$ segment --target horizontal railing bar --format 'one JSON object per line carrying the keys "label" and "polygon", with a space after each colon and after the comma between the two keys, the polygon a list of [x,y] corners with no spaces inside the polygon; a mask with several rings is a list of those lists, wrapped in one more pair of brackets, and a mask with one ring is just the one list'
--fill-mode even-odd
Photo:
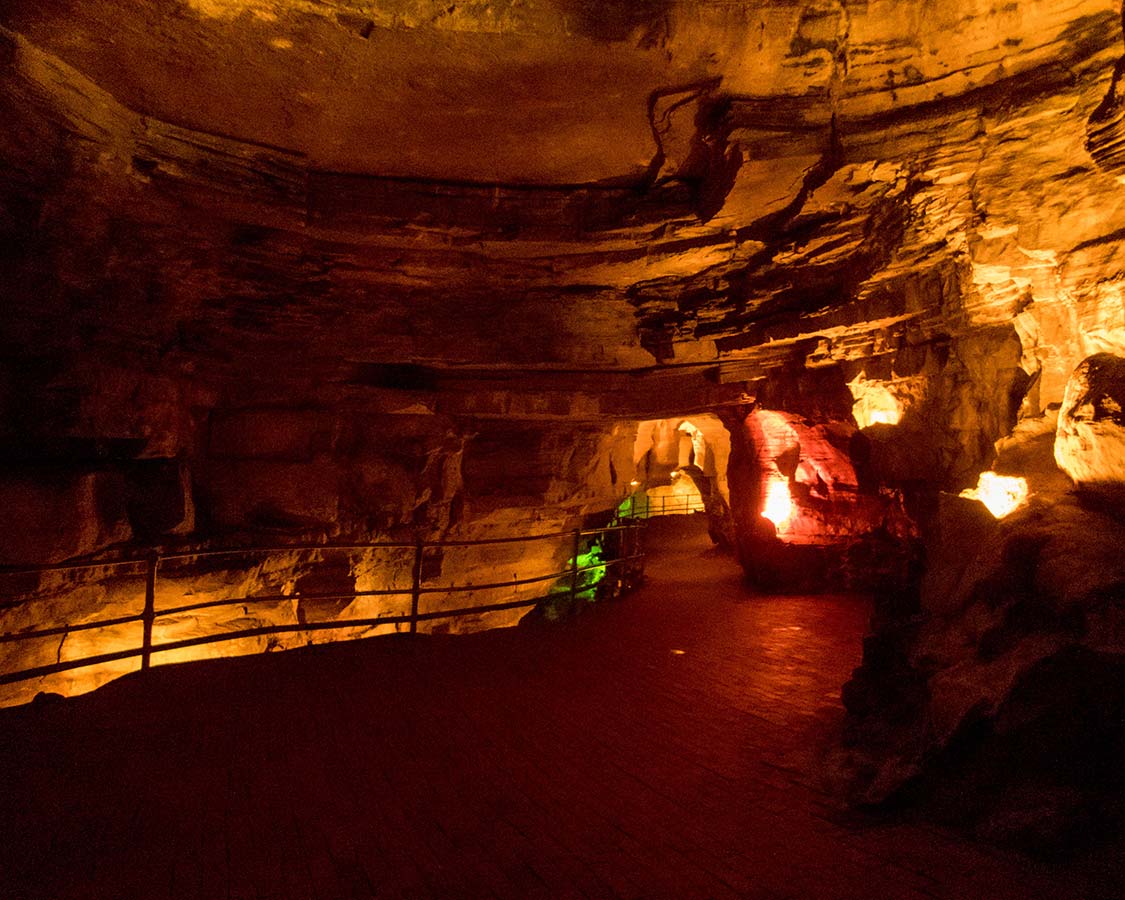
{"label": "horizontal railing bar", "polygon": [[[85,668],[142,656],[146,653],[168,652],[207,644],[275,634],[357,628],[459,617],[534,606],[546,598],[537,598],[423,613],[321,622],[271,625],[195,637],[144,648],[140,647],[82,658],[0,675],[0,685],[39,678],[79,668]],[[301,551],[392,549],[417,549],[418,544],[381,542],[350,544],[307,544],[272,547],[240,548],[158,555],[158,561]],[[362,596],[405,596],[411,592],[405,589],[380,589],[339,594],[295,594],[240,598],[174,607],[156,614],[161,617],[208,607],[293,600],[352,599]],[[0,643],[9,643],[143,621],[142,614],[120,618],[0,636]],[[0,569],[0,576],[152,564],[151,557],[84,563],[63,563],[17,569]],[[422,588],[420,592],[430,594],[500,589],[562,578],[576,571],[572,568],[562,572],[498,583]],[[482,546],[523,542],[574,536],[574,530],[547,534],[482,540],[421,543],[422,549],[452,546]],[[581,537],[592,537],[615,531],[634,531],[643,528],[643,521],[578,531]],[[611,566],[643,559],[643,552],[582,567],[577,572],[604,570]],[[0,602],[0,610],[53,597],[40,597]]]}
{"label": "horizontal railing bar", "polygon": [[[249,604],[284,602],[290,600],[342,600],[368,596],[408,596],[412,591],[405,589],[384,589],[333,594],[283,594],[225,599],[181,606],[158,611],[155,618],[160,618],[200,609]],[[565,577],[574,570],[568,569],[563,571],[530,578],[498,583],[421,588],[420,593],[429,594],[457,593],[479,590],[491,590],[525,585]],[[0,635],[0,643],[46,637],[76,631],[140,621],[144,616],[137,615],[122,618],[42,630],[34,632]],[[620,563],[642,558],[643,554],[635,554],[631,556],[617,558],[579,568],[579,572],[592,571]],[[471,607],[467,609],[481,609],[485,607]]]}
{"label": "horizontal railing bar", "polygon": [[534,606],[546,598],[539,597],[533,599],[518,601],[512,601],[501,603],[450,610],[441,610],[418,614],[417,620],[430,620],[442,618],[453,618],[468,615]]}
{"label": "horizontal railing bar", "polygon": [[[275,603],[301,599],[301,595],[297,594],[279,595],[265,595],[217,600],[173,607],[168,609],[155,611],[154,618],[158,619],[190,611],[227,606],[234,606],[252,604]],[[327,596],[323,599],[336,599],[333,597]]]}
{"label": "horizontal railing bar", "polygon": [[579,533],[583,536],[593,536],[608,532],[634,530],[644,526],[638,523],[633,524],[610,526],[596,529],[584,530]]}
{"label": "horizontal railing bar", "polygon": [[273,603],[295,600],[338,600],[368,596],[383,596],[410,595],[410,588],[404,589],[384,589],[331,594],[288,594],[262,595],[202,602],[156,611],[156,618],[173,615],[192,610],[240,604]]}
{"label": "horizontal railing bar", "polygon": [[30,632],[17,632],[0,635],[0,643],[8,643],[54,636],[99,628],[139,622],[144,618],[141,614],[137,615],[74,625],[61,626]]}
{"label": "horizontal railing bar", "polygon": [[[151,653],[166,652],[211,643],[272,634],[319,630],[330,630],[354,627],[370,627],[381,624],[407,623],[411,616],[390,616],[386,617],[346,620],[331,622],[266,626],[234,632],[226,632],[151,646]],[[139,656],[144,652],[141,647],[43,666],[14,673],[0,674],[0,685],[43,677],[78,668],[87,667]],[[423,613],[418,614],[417,620],[424,621],[534,606],[546,598],[535,598],[527,600]],[[629,557],[614,561],[619,562],[638,557]]]}
{"label": "horizontal railing bar", "polygon": [[[374,624],[404,622],[408,620],[408,615],[374,619],[352,620],[341,622],[265,626],[233,632],[225,632],[156,645],[150,648],[152,653],[169,651],[198,645],[278,633],[369,626]],[[47,676],[76,668],[91,666],[133,657],[140,657],[145,652],[142,647],[58,663],[0,675],[0,685]]]}
{"label": "horizontal railing bar", "polygon": [[370,627],[381,624],[392,624],[409,622],[409,616],[393,616],[343,620],[337,620],[330,622],[310,622],[263,626],[232,632],[222,632],[160,644],[154,644],[151,648],[151,653],[167,652],[199,645],[243,638],[263,636],[272,634],[339,629],[357,627]]}
{"label": "horizontal railing bar", "polygon": [[[158,554],[160,562],[167,561],[271,553],[381,549],[414,549],[417,544],[402,542],[369,542],[365,543],[323,544],[302,544],[192,551]],[[93,569],[114,566],[143,565],[149,562],[149,557],[76,563],[62,563],[13,568],[0,567],[0,577],[35,574],[53,571],[66,571],[80,569]],[[498,545],[573,536],[574,531],[563,531],[544,534],[502,538],[422,542],[423,549],[450,547]],[[618,525],[580,531],[582,536],[594,536],[608,532],[634,529],[639,525]]]}
{"label": "horizontal railing bar", "polygon": [[[233,632],[225,632],[161,644],[154,644],[151,649],[153,653],[170,651],[208,643],[281,633],[342,629],[356,627],[369,627],[381,624],[408,623],[411,617],[407,615],[368,618],[264,626]],[[536,605],[542,598],[479,606],[419,613],[416,619],[426,620],[455,617],[476,613],[488,612]]]}
{"label": "horizontal railing bar", "polygon": [[[375,626],[381,624],[407,623],[411,617],[399,615],[383,617],[265,626],[233,632],[225,632],[154,645],[150,648],[152,653],[168,652],[206,644],[272,634]],[[144,652],[141,648],[137,648],[44,666],[9,674],[0,675],[0,685],[47,676],[69,670],[139,656]],[[448,618],[534,606],[546,598],[539,597],[534,599],[420,613],[416,618],[420,621]]]}
{"label": "horizontal railing bar", "polygon": [[219,549],[165,554],[159,555],[162,561],[203,558],[210,558],[222,556],[255,555],[254,554],[317,551],[335,551],[377,549],[406,549],[413,550],[416,545],[412,543],[396,542],[373,542],[369,543],[341,544],[302,544],[283,546],[275,546]]}
{"label": "horizontal railing bar", "polygon": [[[416,543],[392,542],[369,542],[363,543],[297,544],[262,547],[233,548],[169,554],[161,554],[161,559],[166,560],[260,553],[277,553],[298,551],[384,549],[415,549]],[[542,534],[500,538],[431,541],[422,542],[423,549],[450,547],[496,545],[566,537],[573,536],[573,530]],[[622,530],[636,526],[607,526],[602,528],[581,531],[584,536],[593,535],[615,530]]]}
{"label": "horizontal railing bar", "polygon": [[0,567],[0,577],[27,575],[58,571],[67,571],[79,569],[93,569],[116,566],[137,565],[145,564],[149,561],[145,558],[129,558],[121,560],[107,560],[95,562],[46,564],[37,566],[30,566],[14,568]]}
{"label": "horizontal railing bar", "polygon": [[497,545],[558,538],[573,537],[574,530],[563,532],[559,532],[521,537],[499,538],[480,540],[456,540],[427,543],[423,544],[424,548],[459,547],[470,546]]}
{"label": "horizontal railing bar", "polygon": [[0,685],[43,677],[73,669],[87,667],[139,656],[144,652],[142,648],[129,649],[131,650],[120,651],[47,665],[12,673],[0,674]]}
{"label": "horizontal railing bar", "polygon": [[[330,594],[299,594],[271,595],[226,599],[188,605],[157,611],[156,617],[159,618],[198,609],[254,603],[281,602],[288,600],[343,600],[366,596],[409,596],[413,591],[409,588],[397,589],[375,590]],[[424,587],[419,590],[419,594],[443,594],[495,589],[519,586],[565,577],[572,571],[568,569],[563,571],[529,578],[497,583],[488,583],[477,585],[460,585]],[[592,568],[602,567],[603,563]]]}
{"label": "horizontal railing bar", "polygon": [[480,590],[488,590],[519,586],[563,577],[570,574],[571,570],[567,569],[563,571],[530,578],[498,583],[488,583],[477,585],[452,585],[448,587],[424,587],[419,590],[419,594],[457,593]]}

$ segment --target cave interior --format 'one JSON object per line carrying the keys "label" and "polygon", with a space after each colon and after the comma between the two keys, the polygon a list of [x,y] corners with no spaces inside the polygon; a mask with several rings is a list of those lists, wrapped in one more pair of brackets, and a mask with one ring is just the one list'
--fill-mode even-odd
{"label": "cave interior", "polygon": [[[1125,8],[1117,0],[11,0],[0,8],[0,746],[11,772],[37,746],[40,775],[77,764],[44,736],[170,665],[357,651],[393,655],[399,634],[544,648],[540,629],[597,628],[600,608],[631,603],[648,542],[669,553],[676,522],[707,531],[699,586],[743,603],[798,596],[824,608],[860,596],[865,604],[854,660],[835,682],[836,727],[818,733],[815,762],[803,769],[847,814],[919,816],[966,839],[1012,850],[1029,865],[1070,866],[1076,858],[1119,876],[1125,801]],[[37,896],[18,878],[47,878],[55,897],[83,894],[83,876],[46,857],[0,883],[12,896]],[[115,897],[208,896],[152,884],[98,883]],[[368,872],[370,893],[337,887],[315,896],[422,896]],[[763,896],[860,896],[844,881]],[[721,555],[738,579],[705,586]],[[468,882],[448,881],[434,896],[475,895]]]}

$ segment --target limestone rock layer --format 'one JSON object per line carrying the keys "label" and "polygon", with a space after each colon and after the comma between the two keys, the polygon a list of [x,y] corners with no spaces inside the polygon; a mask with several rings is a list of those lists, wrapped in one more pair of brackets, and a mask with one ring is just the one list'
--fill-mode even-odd
{"label": "limestone rock layer", "polygon": [[[939,493],[974,486],[1005,437],[1060,402],[1075,366],[1094,354],[1125,354],[1125,170],[1122,161],[1122,9],[1117,0],[803,0],[560,0],[439,3],[426,0],[11,0],[0,9],[0,501],[0,566],[297,541],[439,540],[549,534],[608,519],[635,481],[637,422],[718,415],[733,434],[730,503],[741,547],[800,534],[807,546],[856,541],[847,567],[916,577],[918,535],[931,543],[929,579],[957,609],[918,606],[906,591],[882,610],[867,662],[904,676],[901,695],[851,690],[853,709],[925,705],[959,733],[958,687],[1002,710],[1013,688],[1093,654],[1103,676],[1118,665],[1096,627],[1052,656],[981,600],[987,585],[1012,580],[1003,549],[1029,531],[1049,549],[1082,519],[1073,497],[1002,527],[972,584],[940,573]],[[43,606],[0,607],[0,631],[52,628],[36,662],[97,645],[97,629],[70,634],[71,626],[135,612],[138,587],[134,580],[22,584]],[[247,586],[341,593],[402,571],[402,559],[334,564],[318,575],[304,558],[285,555],[256,571],[199,572],[201,593]],[[426,574],[474,585],[524,574],[526,565],[566,565],[575,548],[555,539],[527,558],[450,552]],[[866,758],[883,795],[925,766],[931,747],[924,738]],[[803,518],[788,531],[764,526],[765,472],[777,472]],[[290,598],[252,622],[324,622],[344,609]],[[792,440],[774,453],[756,422],[783,422]],[[169,626],[178,637],[228,623],[187,615]],[[954,653],[941,640],[961,628],[973,638]],[[1083,594],[1094,617],[1112,584]],[[1036,452],[1036,476],[1065,493]],[[946,656],[932,666],[919,633]],[[1087,428],[1066,407],[1059,428]]]}

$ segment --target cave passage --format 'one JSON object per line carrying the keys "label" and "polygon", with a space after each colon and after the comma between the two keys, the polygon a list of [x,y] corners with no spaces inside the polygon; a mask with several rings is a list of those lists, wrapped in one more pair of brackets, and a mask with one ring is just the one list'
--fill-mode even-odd
{"label": "cave passage", "polygon": [[[0,701],[0,844],[0,900],[419,897],[1114,898],[1125,891],[1125,273],[1125,50],[1121,0],[489,0],[5,0],[0,6]],[[931,821],[1044,862],[1018,861],[927,828],[855,820],[875,811]],[[621,603],[639,579],[638,532],[650,524],[649,582]],[[1084,860],[1102,872],[1098,890],[1071,873]]]}
{"label": "cave passage", "polygon": [[91,694],[0,711],[0,767],[6,774],[0,817],[15,840],[0,841],[0,894],[6,898],[155,897],[619,897],[886,898],[1078,896],[1079,882],[1062,883],[1026,858],[980,849],[934,827],[842,820],[812,771],[842,715],[838,689],[858,662],[870,606],[858,596],[765,596],[749,593],[737,562],[713,548],[699,516],[653,520],[647,583],[626,601],[596,605],[569,621],[460,636],[392,637],[314,647],[282,654],[171,665],[120,679]]}

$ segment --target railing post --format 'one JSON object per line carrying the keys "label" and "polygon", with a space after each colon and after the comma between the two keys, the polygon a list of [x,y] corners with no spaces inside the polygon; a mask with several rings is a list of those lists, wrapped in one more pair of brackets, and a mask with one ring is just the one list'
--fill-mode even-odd
{"label": "railing post", "polygon": [[638,555],[638,576],[643,579],[645,574],[645,568],[647,561],[647,548],[645,547],[646,533],[645,529],[638,529],[636,540],[636,551]]}
{"label": "railing post", "polygon": [[620,582],[622,595],[624,595],[628,589],[630,583],[633,563],[631,546],[632,542],[632,527],[621,533],[620,550],[621,557]]}
{"label": "railing post", "polygon": [[143,629],[141,667],[142,671],[149,669],[151,660],[153,627],[155,616],[155,589],[157,570],[159,562],[159,553],[154,551],[149,554],[146,575],[145,603],[142,617]]}
{"label": "railing post", "polygon": [[420,537],[416,541],[413,567],[411,612],[410,617],[410,634],[417,633],[417,626],[420,602],[424,548],[424,543]]}
{"label": "railing post", "polygon": [[579,577],[579,559],[581,548],[581,529],[576,529],[574,535],[571,580],[571,601],[577,600]]}

